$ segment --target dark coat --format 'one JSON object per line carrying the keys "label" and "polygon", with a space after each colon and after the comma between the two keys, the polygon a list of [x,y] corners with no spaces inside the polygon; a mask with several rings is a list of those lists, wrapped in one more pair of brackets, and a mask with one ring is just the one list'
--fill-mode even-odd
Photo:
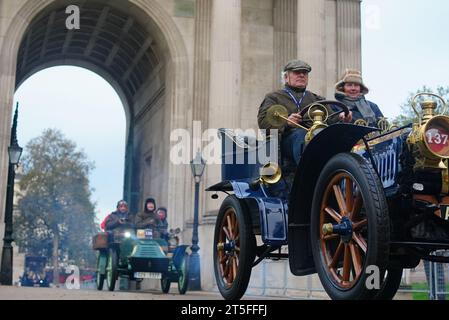
{"label": "dark coat", "polygon": [[[301,110],[308,105],[312,103],[320,100],[324,100],[324,98],[311,92],[306,90],[304,97],[300,105],[300,109],[299,111],[295,103],[288,93],[283,89],[267,94],[265,97],[259,108],[258,115],[258,124],[260,129],[274,129],[268,122],[266,119],[266,114],[268,109],[272,106],[278,104],[282,105],[286,107],[288,111],[288,115],[291,115],[292,113],[296,113]],[[290,87],[288,87],[297,100],[300,101],[304,93],[304,90]],[[285,124],[285,126],[279,130],[281,132],[287,134],[292,128]]]}
{"label": "dark coat", "polygon": [[136,228],[143,229],[150,228],[154,229],[153,228],[157,227],[160,222],[160,220],[158,216],[155,212],[141,212],[136,215],[135,222]]}
{"label": "dark coat", "polygon": [[131,224],[135,223],[132,215],[128,213],[123,214],[119,211],[115,211],[110,214],[106,220],[105,224],[106,230],[112,230],[122,225],[124,225],[120,223],[120,218],[124,218],[125,219],[125,223]]}
{"label": "dark coat", "polygon": [[[295,103],[287,92],[283,89],[267,94],[265,97],[259,108],[258,116],[258,120],[259,128],[264,129],[274,129],[268,122],[265,118],[268,109],[273,105],[279,104],[286,107],[289,115],[296,113],[301,110],[308,105],[312,103],[321,100],[325,99],[311,92],[306,90],[304,97],[300,105],[300,109],[299,111]],[[304,93],[304,90],[288,87],[298,101],[300,101]],[[282,130],[288,129],[287,123]]]}
{"label": "dark coat", "polygon": [[167,219],[163,219],[165,220],[159,220],[159,224],[157,226],[158,231],[163,235],[167,235],[168,233],[168,224]]}

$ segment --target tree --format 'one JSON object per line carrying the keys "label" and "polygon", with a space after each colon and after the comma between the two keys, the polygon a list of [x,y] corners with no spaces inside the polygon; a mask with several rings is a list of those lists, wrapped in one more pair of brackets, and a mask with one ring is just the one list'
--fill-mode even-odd
{"label": "tree", "polygon": [[58,262],[68,259],[79,265],[84,264],[92,264],[95,258],[89,242],[96,231],[95,220],[95,205],[91,202],[88,176],[93,167],[93,163],[89,162],[84,152],[78,151],[75,143],[65,138],[60,131],[49,129],[44,131],[42,135],[32,140],[27,144],[23,161],[23,176],[20,182],[20,186],[23,196],[19,201],[19,210],[15,217],[15,239],[22,251],[45,256],[53,262],[55,280],[59,279]]}
{"label": "tree", "polygon": [[[400,106],[401,110],[401,114],[394,119],[394,123],[398,123],[400,125],[406,125],[412,122],[417,122],[418,119],[411,106],[413,97],[418,93],[426,92],[435,93],[431,88],[424,86],[415,92],[410,94],[406,101]],[[449,87],[438,86],[435,94],[442,96],[447,102],[449,98]],[[424,96],[420,98],[419,97],[418,102],[421,101],[429,97]],[[437,112],[441,112],[441,103],[437,111]]]}

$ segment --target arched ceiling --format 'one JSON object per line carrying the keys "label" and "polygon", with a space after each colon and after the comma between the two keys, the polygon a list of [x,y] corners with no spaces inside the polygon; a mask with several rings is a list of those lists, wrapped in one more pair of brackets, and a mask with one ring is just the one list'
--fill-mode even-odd
{"label": "arched ceiling", "polygon": [[[142,12],[127,1],[79,1],[57,1],[42,11],[31,23],[21,43],[18,56],[16,85],[18,86],[35,72],[51,64],[72,64],[77,61],[84,66],[94,66],[97,72],[101,73],[111,82],[115,82],[115,87],[119,86],[121,90],[126,97],[128,105],[132,105],[133,98],[149,77],[161,59],[157,49],[157,41],[151,34],[148,22]],[[70,16],[66,12],[67,5],[79,5],[81,26],[79,30],[73,30],[69,31],[66,27],[66,19]]]}

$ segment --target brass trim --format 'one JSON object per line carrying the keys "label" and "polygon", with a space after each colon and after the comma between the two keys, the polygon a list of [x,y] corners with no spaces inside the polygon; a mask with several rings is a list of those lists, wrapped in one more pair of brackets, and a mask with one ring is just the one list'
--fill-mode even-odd
{"label": "brass trim", "polygon": [[260,181],[265,184],[275,184],[281,180],[282,176],[282,172],[281,167],[276,163],[270,162],[266,164],[260,169],[261,171]]}

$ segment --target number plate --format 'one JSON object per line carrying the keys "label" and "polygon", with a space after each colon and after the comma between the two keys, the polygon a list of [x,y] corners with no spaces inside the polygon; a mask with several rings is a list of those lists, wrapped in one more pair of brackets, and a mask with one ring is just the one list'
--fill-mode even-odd
{"label": "number plate", "polygon": [[137,230],[137,238],[140,239],[153,239],[153,233],[151,229],[139,229],[141,230]]}
{"label": "number plate", "polygon": [[134,277],[138,279],[160,279],[162,278],[162,274],[161,273],[157,273],[141,272],[136,272],[135,274],[134,272]]}

